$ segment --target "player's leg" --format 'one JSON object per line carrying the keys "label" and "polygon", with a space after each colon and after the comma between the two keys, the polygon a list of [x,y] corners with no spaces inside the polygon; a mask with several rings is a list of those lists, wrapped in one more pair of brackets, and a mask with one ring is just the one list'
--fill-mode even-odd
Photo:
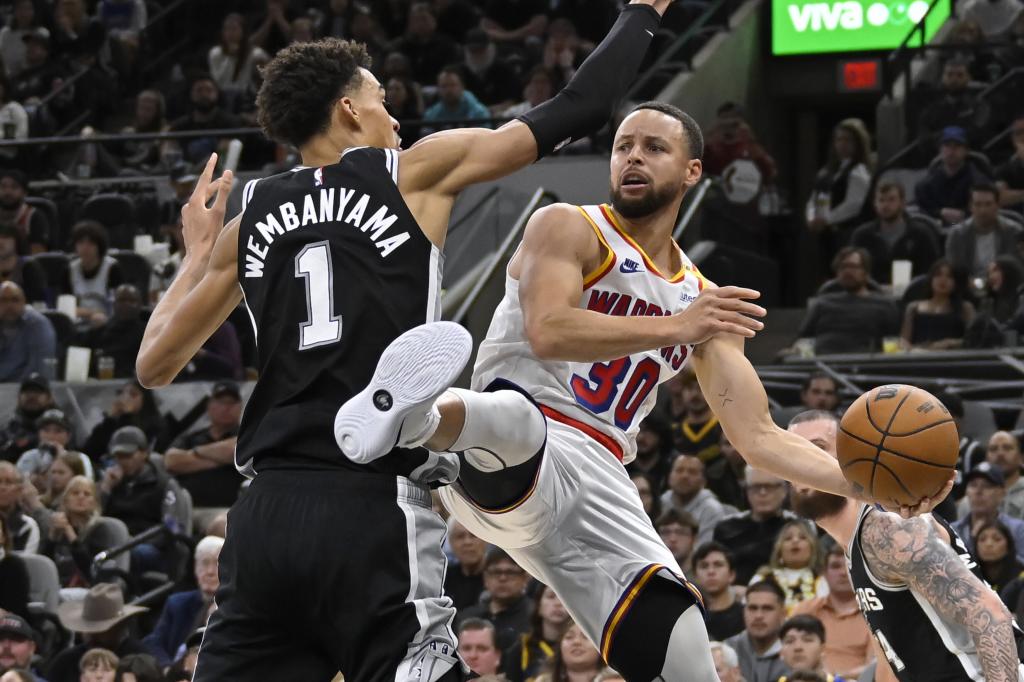
{"label": "player's leg", "polygon": [[513,384],[497,380],[483,392],[449,389],[469,358],[472,342],[468,332],[454,323],[427,323],[402,335],[384,351],[369,386],[339,408],[335,423],[335,435],[344,454],[356,462],[369,462],[397,446],[410,447],[422,445],[434,451],[458,452],[462,465],[459,481],[477,504],[486,508],[501,508],[525,494],[532,485],[546,437],[546,419],[527,393]]}
{"label": "player's leg", "polygon": [[709,639],[701,609],[693,592],[674,577],[660,571],[647,580],[620,614],[613,614],[617,619],[608,623],[605,640],[602,644],[607,662],[630,682],[648,682],[654,680],[669,682],[717,682],[718,678],[710,649]]}

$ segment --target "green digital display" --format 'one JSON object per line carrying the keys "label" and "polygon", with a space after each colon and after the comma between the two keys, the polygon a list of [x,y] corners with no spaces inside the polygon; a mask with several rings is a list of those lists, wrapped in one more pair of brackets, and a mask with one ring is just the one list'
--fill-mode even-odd
{"label": "green digital display", "polygon": [[[772,55],[794,55],[861,51],[890,50],[899,47],[911,30],[927,13],[930,3],[925,0],[771,0],[772,22],[771,30]],[[951,0],[941,0],[925,21],[925,41],[929,41],[951,14]],[[918,46],[920,42],[919,34],[911,41],[911,46]]]}

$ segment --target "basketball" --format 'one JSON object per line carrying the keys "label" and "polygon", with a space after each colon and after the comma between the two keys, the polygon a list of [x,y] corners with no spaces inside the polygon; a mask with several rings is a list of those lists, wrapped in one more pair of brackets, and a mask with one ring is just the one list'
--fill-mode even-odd
{"label": "basketball", "polygon": [[942,490],[953,471],[959,457],[959,436],[952,416],[937,398],[922,389],[907,385],[894,384],[877,387],[861,395],[844,414],[837,437],[838,459],[845,477],[852,485],[859,486],[870,497],[883,504],[914,506],[923,498],[934,496]]}

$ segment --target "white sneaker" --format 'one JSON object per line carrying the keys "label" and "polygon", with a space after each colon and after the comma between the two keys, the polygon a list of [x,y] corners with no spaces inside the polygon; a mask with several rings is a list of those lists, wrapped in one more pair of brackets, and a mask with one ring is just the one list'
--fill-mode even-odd
{"label": "white sneaker", "polygon": [[335,438],[343,453],[354,462],[366,464],[386,454],[396,447],[412,447],[424,443],[433,433],[441,416],[434,406],[435,399],[454,383],[470,358],[472,351],[472,337],[462,326],[451,322],[435,322],[422,325],[404,333],[393,341],[382,354],[372,378],[366,388],[342,405],[335,418],[334,427]]}

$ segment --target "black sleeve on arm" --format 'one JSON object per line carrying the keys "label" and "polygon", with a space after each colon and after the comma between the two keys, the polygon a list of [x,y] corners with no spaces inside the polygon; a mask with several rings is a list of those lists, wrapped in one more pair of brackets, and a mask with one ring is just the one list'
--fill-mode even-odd
{"label": "black sleeve on arm", "polygon": [[606,123],[633,80],[650,43],[660,24],[660,16],[650,5],[627,5],[605,38],[584,62],[566,86],[551,99],[535,107],[519,117],[531,130],[537,142],[539,159],[564,145],[592,133]]}

